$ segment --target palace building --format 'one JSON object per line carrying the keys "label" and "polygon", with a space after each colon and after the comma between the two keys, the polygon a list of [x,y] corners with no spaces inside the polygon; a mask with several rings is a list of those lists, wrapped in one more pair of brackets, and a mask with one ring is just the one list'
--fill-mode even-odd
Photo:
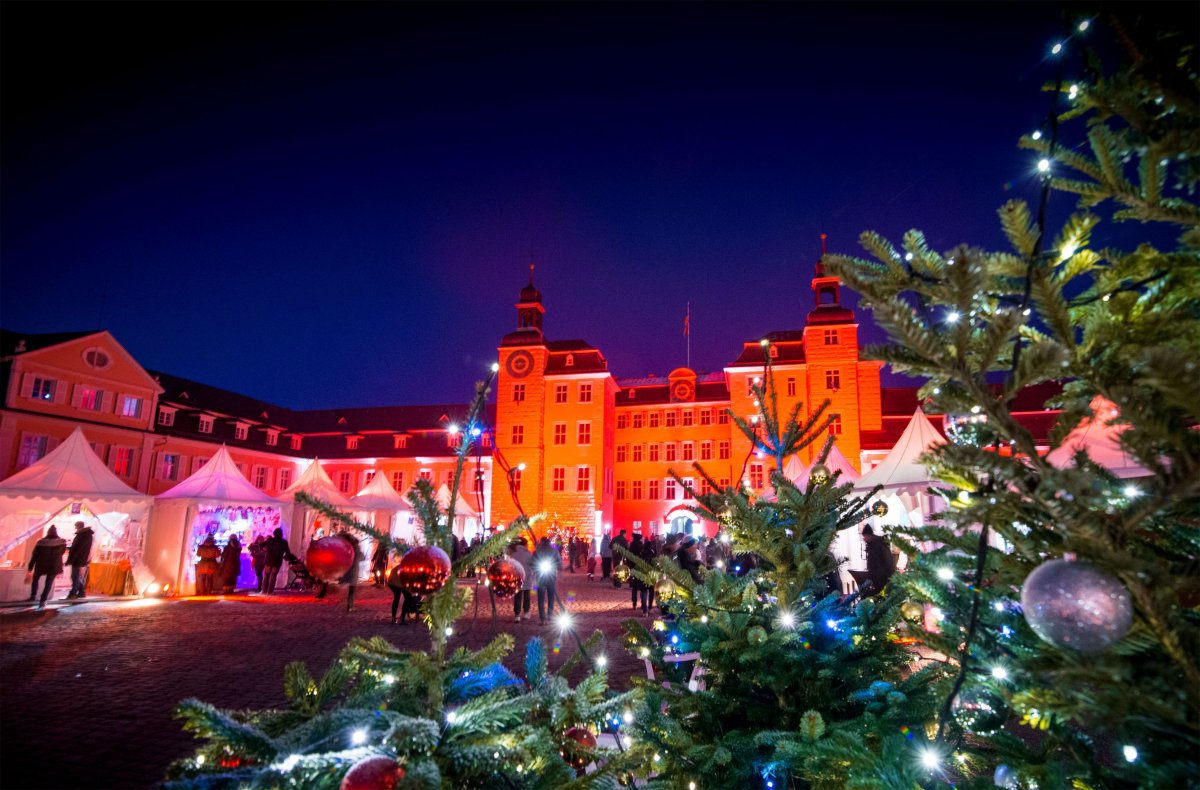
{"label": "palace building", "polygon": [[[890,450],[917,407],[915,388],[881,388],[881,363],[861,359],[855,313],[841,303],[841,284],[818,263],[811,281],[815,303],[800,326],[745,341],[721,371],[699,372],[680,367],[664,377],[617,379],[602,351],[581,340],[550,340],[545,332],[546,304],[532,280],[518,293],[516,328],[501,338],[493,408],[458,494],[472,518],[457,525],[468,537],[479,529],[507,523],[520,512],[546,514],[546,524],[597,534],[604,530],[713,532],[716,525],[695,523],[685,491],[672,476],[672,470],[703,491],[708,485],[692,468],[698,462],[721,487],[740,480],[759,493],[769,484],[770,459],[758,458],[728,414],[749,418],[757,413],[751,386],[765,374],[765,354],[783,414],[801,403],[803,417],[828,399],[835,445],[852,465],[864,472]],[[80,427],[97,456],[117,477],[141,493],[159,495],[202,467],[224,445],[243,475],[262,492],[279,497],[316,458],[341,492],[352,496],[379,473],[401,494],[423,477],[437,488],[451,483],[455,445],[463,437],[450,428],[463,422],[467,404],[294,410],[140,366],[107,331],[32,335],[0,331],[0,386],[5,394],[0,415],[0,480],[34,463]],[[1030,417],[1048,429],[1054,414]],[[819,442],[800,461],[811,464]],[[292,531],[293,542],[310,537]]]}

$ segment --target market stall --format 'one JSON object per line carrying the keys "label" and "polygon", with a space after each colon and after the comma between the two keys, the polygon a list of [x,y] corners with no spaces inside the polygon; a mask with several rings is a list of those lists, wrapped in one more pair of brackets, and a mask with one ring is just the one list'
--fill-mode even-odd
{"label": "market stall", "polygon": [[[351,500],[356,510],[360,515],[359,520],[367,523],[377,530],[386,532],[393,540],[402,541],[410,545],[415,544],[417,527],[413,508],[391,485],[383,473],[375,475]],[[374,538],[367,537],[362,542],[365,567],[359,578],[368,575],[370,561],[374,551]]]}
{"label": "market stall", "polygon": [[[52,524],[68,543],[73,539],[75,522],[81,521],[94,532],[88,590],[97,594],[121,594],[140,591],[153,580],[144,560],[146,529],[153,499],[129,487],[106,467],[92,449],[79,426],[63,443],[32,465],[0,482],[0,598],[8,601],[29,596],[24,581],[25,569],[36,543]],[[70,589],[69,572],[56,577],[56,593]]]}
{"label": "market stall", "polygon": [[158,496],[147,541],[147,561],[158,583],[172,585],[172,589],[183,595],[193,594],[195,589],[195,567],[197,548],[210,534],[221,548],[235,535],[242,547],[236,588],[254,588],[257,582],[248,548],[255,537],[269,537],[277,527],[287,531],[283,508],[279,502],[251,484],[238,469],[227,449],[223,445],[206,464],[185,480]]}
{"label": "market stall", "polygon": [[[454,522],[452,526],[453,535],[469,540],[481,533],[480,510],[472,504],[459,492],[455,501]],[[448,508],[450,501],[450,493],[448,485],[444,484],[436,492],[436,498],[439,506],[443,511]]]}
{"label": "market stall", "polygon": [[353,503],[338,489],[320,463],[318,459],[314,459],[296,481],[279,496],[279,500],[291,507],[291,533],[286,535],[293,551],[302,556],[313,537],[320,537],[329,532],[336,532],[339,528],[328,523],[316,510],[295,500],[296,493],[302,492],[346,513],[352,513],[355,509]]}

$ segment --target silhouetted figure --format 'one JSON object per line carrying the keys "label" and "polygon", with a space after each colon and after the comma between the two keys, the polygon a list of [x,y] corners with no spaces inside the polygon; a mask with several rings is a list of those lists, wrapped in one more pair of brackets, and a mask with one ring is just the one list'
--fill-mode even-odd
{"label": "silhouetted figure", "polygon": [[67,554],[67,564],[71,569],[71,589],[67,596],[68,599],[86,597],[86,585],[92,547],[94,540],[94,531],[81,520],[74,523],[75,535]]}
{"label": "silhouetted figure", "polygon": [[29,601],[34,601],[37,597],[37,589],[40,578],[46,578],[37,609],[43,609],[55,578],[63,572],[63,556],[66,551],[66,541],[59,537],[55,526],[51,525],[48,529],[46,535],[36,543],[28,566],[32,576],[31,592]]}

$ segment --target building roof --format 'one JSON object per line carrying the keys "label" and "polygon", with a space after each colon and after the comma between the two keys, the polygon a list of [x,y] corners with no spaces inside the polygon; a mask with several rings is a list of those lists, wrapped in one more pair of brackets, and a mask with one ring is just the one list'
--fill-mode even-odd
{"label": "building roof", "polygon": [[156,499],[182,499],[233,504],[277,504],[276,500],[250,483],[237,467],[226,447],[222,445],[204,465],[184,480],[156,497]]}
{"label": "building roof", "polygon": [[100,334],[102,330],[85,330],[81,331],[33,334],[17,332],[12,330],[0,329],[0,358],[50,347],[93,335]]}

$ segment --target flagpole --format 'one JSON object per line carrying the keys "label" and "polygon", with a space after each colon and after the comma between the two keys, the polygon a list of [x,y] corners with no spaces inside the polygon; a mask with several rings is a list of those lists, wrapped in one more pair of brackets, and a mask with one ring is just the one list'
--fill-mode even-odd
{"label": "flagpole", "polygon": [[690,300],[687,304],[686,322],[687,350],[687,367],[691,369],[690,356]]}

